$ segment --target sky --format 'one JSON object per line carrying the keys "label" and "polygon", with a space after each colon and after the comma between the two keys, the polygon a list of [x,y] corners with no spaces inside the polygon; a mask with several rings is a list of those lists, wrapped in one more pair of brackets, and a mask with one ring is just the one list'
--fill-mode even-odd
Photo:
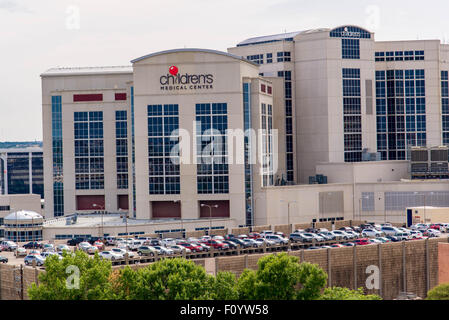
{"label": "sky", "polygon": [[378,0],[323,0],[319,1],[301,0],[72,0],[0,0],[0,63],[2,75],[0,79],[0,141],[27,141],[42,140],[41,91],[40,74],[53,67],[130,65],[132,59],[157,51],[180,48],[204,48],[225,51],[239,42],[251,37],[319,28],[332,28],[343,25],[358,25],[376,33],[375,40],[391,40],[439,39],[443,42],[449,42],[449,2],[441,0]]}

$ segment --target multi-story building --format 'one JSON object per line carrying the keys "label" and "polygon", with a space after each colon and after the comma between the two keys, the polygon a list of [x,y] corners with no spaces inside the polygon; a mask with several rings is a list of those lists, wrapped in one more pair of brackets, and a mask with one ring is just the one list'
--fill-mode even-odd
{"label": "multi-story building", "polygon": [[[381,160],[399,160],[408,159],[408,151],[415,146],[436,146],[449,143],[449,106],[448,71],[449,47],[436,40],[402,41],[375,41],[373,33],[356,26],[344,26],[333,29],[319,29],[253,38],[240,42],[236,47],[227,49],[231,53],[246,57],[260,65],[260,74],[282,77],[286,80],[285,97],[285,109],[286,133],[284,137],[287,150],[286,165],[289,180],[304,183],[315,174],[315,165],[320,162],[362,162],[363,152],[379,153]],[[290,159],[295,159],[293,166]],[[288,82],[291,78],[291,89]]]}
{"label": "multi-story building", "polygon": [[0,149],[0,194],[6,195],[25,194],[39,194],[43,200],[44,194],[43,167],[43,152],[41,147],[29,147],[27,148],[14,148]]}
{"label": "multi-story building", "polygon": [[[135,219],[196,219],[223,218],[232,220],[234,225],[252,224],[254,196],[264,186],[273,185],[275,168],[266,161],[261,165],[255,153],[260,140],[261,158],[269,160],[277,145],[271,129],[276,128],[278,120],[274,94],[283,88],[282,80],[259,77],[259,65],[230,54],[211,50],[181,49],[156,53],[133,60],[133,67],[52,69],[42,74],[45,175],[46,216],[51,217],[74,213],[103,210],[114,212],[129,210]],[[262,129],[260,139],[257,133],[244,135],[245,130]]]}
{"label": "multi-story building", "polygon": [[[278,188],[279,184],[306,184],[320,163],[340,164],[362,162],[369,153],[377,155],[374,159],[394,161],[408,159],[411,147],[449,145],[449,47],[435,40],[376,42],[373,33],[356,26],[343,26],[333,29],[320,29],[253,38],[241,42],[227,53],[210,50],[182,49],[154,53],[132,61],[132,66],[120,67],[50,69],[42,75],[46,217],[102,210],[111,212],[128,211],[130,217],[149,220],[170,219],[181,222],[185,220],[201,221],[211,218],[227,221],[226,225],[248,225],[277,221],[278,197],[287,196],[282,190],[296,190],[294,186]],[[303,207],[311,213],[320,211],[317,220],[345,218],[356,210],[360,191],[355,178],[342,190],[333,192],[335,180],[326,186],[299,186],[307,193],[309,189],[320,195],[311,207]],[[226,130],[241,131],[263,129],[260,135],[247,135],[242,139],[227,135]],[[363,192],[368,193],[380,182],[371,180]],[[278,159],[274,167],[272,161],[266,166],[263,159]],[[424,192],[428,185],[420,185],[419,192]],[[386,194],[394,191],[384,184]],[[344,195],[338,205],[331,204]],[[297,191],[288,196],[292,202]],[[239,152],[242,160],[236,163]]]}

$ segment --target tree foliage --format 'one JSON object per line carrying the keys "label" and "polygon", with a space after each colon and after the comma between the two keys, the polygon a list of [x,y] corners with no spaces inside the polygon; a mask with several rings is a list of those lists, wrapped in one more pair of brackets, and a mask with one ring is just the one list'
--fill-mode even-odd
{"label": "tree foliage", "polygon": [[[97,255],[91,258],[81,250],[74,253],[64,253],[64,258],[60,261],[57,256],[51,256],[46,259],[45,264],[46,272],[39,274],[39,286],[33,283],[28,290],[29,297],[33,300],[101,300],[106,298],[105,294],[109,291],[110,284],[108,278],[111,272],[111,262],[102,259]],[[74,276],[76,271],[74,270],[73,266],[77,267],[79,271],[79,288],[71,288],[70,285],[75,286],[75,281]]]}
{"label": "tree foliage", "polygon": [[[101,259],[97,254],[92,258],[80,251],[70,254],[65,254],[62,260],[52,256],[45,261],[46,272],[39,275],[39,285],[33,284],[28,291],[30,299],[35,300],[207,300],[367,300],[381,299],[377,296],[364,296],[363,289],[351,290],[344,288],[325,288],[327,280],[327,275],[318,265],[307,263],[300,263],[298,258],[284,253],[266,256],[258,260],[258,270],[244,270],[238,279],[232,272],[220,272],[215,276],[208,275],[203,267],[183,258],[163,259],[146,267],[135,270],[128,266],[122,269],[113,270],[109,261]],[[73,289],[67,287],[67,280],[71,273],[67,271],[72,265],[79,269],[79,288]]]}
{"label": "tree foliage", "polygon": [[246,270],[239,279],[238,284],[240,295],[240,299],[273,300],[293,300],[297,299],[304,300],[312,300],[318,298],[327,281],[327,274],[320,268],[316,265],[308,263],[298,264],[298,257],[290,256],[283,253],[278,255],[271,255],[261,258],[258,262],[258,271],[252,271]]}
{"label": "tree foliage", "polygon": [[449,300],[449,284],[442,284],[438,286],[437,286],[428,292],[426,300]]}

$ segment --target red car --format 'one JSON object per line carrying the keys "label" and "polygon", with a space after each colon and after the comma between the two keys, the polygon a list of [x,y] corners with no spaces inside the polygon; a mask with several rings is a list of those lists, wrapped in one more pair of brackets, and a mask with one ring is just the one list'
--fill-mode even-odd
{"label": "red car", "polygon": [[361,239],[354,240],[356,241],[354,243],[357,245],[369,245],[372,243],[368,240],[370,239],[363,238]]}
{"label": "red car", "polygon": [[430,227],[432,229],[440,230],[440,225],[436,224],[431,224]]}
{"label": "red car", "polygon": [[180,245],[191,250],[193,252],[198,252],[203,251],[203,247],[202,246],[189,243],[185,242],[186,243],[181,243],[177,244]]}
{"label": "red car", "polygon": [[229,249],[229,245],[217,240],[210,240],[205,243],[206,245],[214,247],[214,249],[223,250]]}
{"label": "red car", "polygon": [[261,238],[261,235],[260,234],[256,232],[251,232],[253,233],[249,233],[248,237],[252,239],[256,239]]}

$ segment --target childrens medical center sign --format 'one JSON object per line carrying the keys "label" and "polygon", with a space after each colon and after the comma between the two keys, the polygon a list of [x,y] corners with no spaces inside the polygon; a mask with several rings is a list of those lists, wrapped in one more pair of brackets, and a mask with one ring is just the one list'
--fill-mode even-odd
{"label": "childrens medical center sign", "polygon": [[192,74],[179,72],[179,68],[176,66],[170,66],[167,74],[160,77],[160,89],[164,91],[179,91],[202,90],[206,90],[213,89],[214,80],[214,76],[211,74]]}

